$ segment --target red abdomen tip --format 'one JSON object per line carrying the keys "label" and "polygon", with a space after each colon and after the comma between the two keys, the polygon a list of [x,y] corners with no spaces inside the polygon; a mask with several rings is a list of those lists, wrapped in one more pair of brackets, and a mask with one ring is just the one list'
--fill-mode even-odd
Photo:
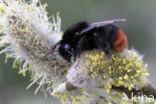
{"label": "red abdomen tip", "polygon": [[127,48],[128,43],[127,42],[127,38],[123,31],[120,29],[119,29],[116,37],[114,43],[113,41],[113,46],[115,47],[113,47],[116,51],[121,52],[126,48]]}

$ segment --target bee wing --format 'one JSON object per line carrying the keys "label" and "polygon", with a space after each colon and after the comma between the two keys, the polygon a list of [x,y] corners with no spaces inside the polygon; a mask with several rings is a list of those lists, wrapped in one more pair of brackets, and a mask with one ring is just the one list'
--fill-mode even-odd
{"label": "bee wing", "polygon": [[96,27],[103,26],[111,24],[125,22],[127,20],[125,19],[111,19],[113,20],[101,21],[103,22],[98,22],[91,24],[91,26]]}
{"label": "bee wing", "polygon": [[92,23],[90,26],[79,33],[80,35],[93,29],[94,28],[107,25],[117,23],[125,22],[127,20],[125,19],[111,19],[113,20],[109,20],[100,22]]}

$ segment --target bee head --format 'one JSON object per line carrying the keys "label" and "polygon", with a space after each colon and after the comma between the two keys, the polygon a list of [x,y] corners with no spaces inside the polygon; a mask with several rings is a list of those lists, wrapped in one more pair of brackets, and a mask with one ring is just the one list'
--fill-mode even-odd
{"label": "bee head", "polygon": [[73,56],[71,45],[68,43],[61,43],[59,48],[59,52],[63,58],[64,58],[68,61],[71,61],[71,57]]}

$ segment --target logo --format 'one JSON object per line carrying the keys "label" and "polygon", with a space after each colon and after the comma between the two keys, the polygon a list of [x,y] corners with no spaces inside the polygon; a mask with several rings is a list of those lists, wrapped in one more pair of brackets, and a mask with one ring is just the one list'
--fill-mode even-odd
{"label": "logo", "polygon": [[130,98],[124,93],[123,94],[123,99],[124,101],[135,102],[144,104],[145,103],[154,103],[155,102],[154,99],[154,95],[149,95],[149,96],[141,94],[142,93],[134,94],[132,91]]}

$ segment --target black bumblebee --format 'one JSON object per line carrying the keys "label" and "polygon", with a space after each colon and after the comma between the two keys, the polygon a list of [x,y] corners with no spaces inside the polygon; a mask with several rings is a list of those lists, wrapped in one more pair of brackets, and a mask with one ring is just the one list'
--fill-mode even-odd
{"label": "black bumblebee", "polygon": [[61,40],[53,47],[52,48],[52,53],[56,47],[57,46],[59,45],[58,50],[59,54],[66,60],[70,62],[72,57],[76,60],[76,58],[80,58],[80,55],[85,51],[96,49],[100,50],[105,52],[108,57],[110,53],[110,51],[115,50],[118,52],[122,52],[125,47],[126,49],[127,45],[127,38],[122,30],[114,25],[113,25],[114,23],[123,22],[126,20],[124,19],[116,19],[114,20],[107,21],[92,23],[94,24],[89,24],[88,22],[84,21],[78,23],[73,25],[66,30]]}

